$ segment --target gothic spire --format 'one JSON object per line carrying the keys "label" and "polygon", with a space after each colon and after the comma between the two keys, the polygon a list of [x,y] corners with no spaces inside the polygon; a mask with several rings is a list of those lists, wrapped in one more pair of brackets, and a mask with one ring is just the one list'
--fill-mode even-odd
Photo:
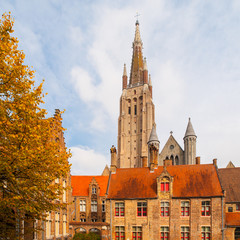
{"label": "gothic spire", "polygon": [[136,24],[135,35],[133,45],[133,50],[132,61],[130,79],[130,85],[142,84],[143,82],[143,75],[142,73],[143,69],[143,65],[142,46],[142,41],[140,36],[139,23],[137,20],[135,26]]}

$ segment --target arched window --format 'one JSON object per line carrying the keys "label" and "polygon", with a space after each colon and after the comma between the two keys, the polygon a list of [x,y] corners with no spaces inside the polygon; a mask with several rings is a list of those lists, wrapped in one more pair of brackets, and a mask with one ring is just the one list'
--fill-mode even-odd
{"label": "arched window", "polygon": [[170,158],[172,161],[173,164],[174,162],[174,156],[172,154]]}
{"label": "arched window", "polygon": [[175,165],[179,165],[179,159],[177,155],[175,158]]}
{"label": "arched window", "polygon": [[170,159],[168,158],[170,157],[166,156],[166,160]]}

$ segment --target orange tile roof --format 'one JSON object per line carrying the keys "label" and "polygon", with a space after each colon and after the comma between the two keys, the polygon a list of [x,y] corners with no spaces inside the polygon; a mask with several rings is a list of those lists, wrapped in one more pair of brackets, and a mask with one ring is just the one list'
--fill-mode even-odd
{"label": "orange tile roof", "polygon": [[227,212],[226,215],[226,225],[229,226],[240,226],[240,212]]}
{"label": "orange tile roof", "polygon": [[224,190],[226,190],[226,202],[240,202],[240,191],[239,187],[240,179],[240,169],[239,167],[237,168],[229,168],[219,169],[219,176]]}
{"label": "orange tile roof", "polygon": [[[215,166],[209,164],[207,165],[187,165],[169,166],[166,168],[169,174],[174,178],[173,183],[173,197],[179,198],[196,197],[202,197],[223,196],[222,189],[220,184]],[[161,174],[163,170],[163,166],[159,166],[152,174],[148,168],[135,168],[117,169],[116,173],[111,175],[108,198],[113,199],[157,198],[157,177]]]}
{"label": "orange tile roof", "polygon": [[107,188],[108,180],[108,176],[71,176],[72,195],[75,196],[89,196],[89,185],[93,178],[96,180],[100,188],[100,196],[104,196],[106,192]]}

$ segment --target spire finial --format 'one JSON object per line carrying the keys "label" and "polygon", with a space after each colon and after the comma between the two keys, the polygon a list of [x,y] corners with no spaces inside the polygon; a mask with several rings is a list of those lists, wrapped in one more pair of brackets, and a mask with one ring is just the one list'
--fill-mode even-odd
{"label": "spire finial", "polygon": [[136,21],[135,25],[139,25],[138,17],[141,15],[137,12],[136,11],[135,19],[136,17]]}

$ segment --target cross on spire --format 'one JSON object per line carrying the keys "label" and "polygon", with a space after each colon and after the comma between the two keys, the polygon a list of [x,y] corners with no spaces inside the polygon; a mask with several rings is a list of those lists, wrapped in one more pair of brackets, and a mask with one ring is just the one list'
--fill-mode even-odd
{"label": "cross on spire", "polygon": [[138,20],[138,18],[140,15],[137,11],[135,16],[136,20],[136,24],[139,23]]}

